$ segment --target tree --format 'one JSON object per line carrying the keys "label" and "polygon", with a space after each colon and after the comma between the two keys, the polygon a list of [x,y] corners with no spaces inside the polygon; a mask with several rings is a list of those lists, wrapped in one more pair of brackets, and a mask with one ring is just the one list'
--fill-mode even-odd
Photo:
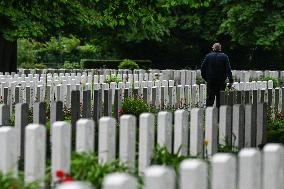
{"label": "tree", "polygon": [[[161,38],[161,43],[151,40],[145,40],[138,44],[121,42],[117,49],[122,51],[125,47],[124,57],[128,57],[135,54],[136,58],[146,57],[154,62],[164,62],[161,66],[165,67],[182,68],[188,67],[195,68],[199,66],[204,56],[210,49],[212,43],[218,41],[222,43],[226,52],[229,54],[235,69],[281,69],[284,56],[284,11],[283,1],[275,0],[215,0],[211,0],[208,7],[202,7],[194,8],[187,6],[176,6],[171,9],[171,14],[167,14],[167,19],[170,24],[169,36],[166,35]],[[136,49],[142,49],[138,52]]]}
{"label": "tree", "polygon": [[[117,38],[123,38],[129,40],[134,40],[151,39],[160,40],[162,36],[169,35],[169,31],[171,26],[167,19],[167,15],[173,7],[184,5],[196,7],[207,5],[209,1],[179,0],[147,0],[143,1],[137,0],[54,0],[33,0],[29,1],[23,0],[2,0],[0,3],[0,20],[1,24],[0,33],[0,71],[16,71],[16,40],[20,38],[33,38],[42,41],[48,40],[50,37],[55,36],[72,34],[78,36],[83,39],[89,39],[95,36],[93,35],[110,36]],[[8,67],[3,65],[10,65]]]}

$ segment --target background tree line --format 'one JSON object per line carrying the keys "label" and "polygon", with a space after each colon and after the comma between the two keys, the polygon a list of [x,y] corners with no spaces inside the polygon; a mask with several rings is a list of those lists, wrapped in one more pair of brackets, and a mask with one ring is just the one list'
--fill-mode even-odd
{"label": "background tree line", "polygon": [[[211,50],[211,44],[217,41],[223,44],[223,49],[230,57],[233,69],[283,69],[284,43],[284,2],[280,0],[159,0],[75,0],[71,1],[65,0],[34,0],[28,1],[22,0],[2,0],[0,4],[0,64],[10,65],[15,63],[16,40],[27,38],[35,50],[37,57],[36,61],[45,61],[46,54],[51,54],[56,57],[61,57],[68,52],[73,57],[65,58],[72,62],[77,56],[80,48],[88,50],[83,53],[94,58],[105,59],[121,59],[125,58],[136,59],[151,59],[155,68],[198,68],[205,54]],[[69,49],[62,45],[67,38],[73,40],[73,49]],[[21,45],[18,50],[23,50]]]}

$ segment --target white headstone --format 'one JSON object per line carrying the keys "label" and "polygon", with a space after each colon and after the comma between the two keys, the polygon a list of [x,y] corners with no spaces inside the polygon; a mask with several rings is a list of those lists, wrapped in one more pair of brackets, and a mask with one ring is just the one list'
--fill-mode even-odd
{"label": "white headstone", "polygon": [[89,119],[87,119],[81,118],[83,119],[79,119],[76,124],[76,152],[80,152],[79,153],[83,152],[88,153],[92,153],[94,150],[94,141],[95,128],[94,121]]}
{"label": "white headstone", "polygon": [[99,149],[98,147],[99,153],[99,163],[103,164],[109,162],[113,161],[115,159],[116,143],[116,122],[114,118],[106,117],[102,117],[99,121]]}
{"label": "white headstone", "polygon": [[181,155],[188,155],[188,128],[189,130],[188,123],[188,112],[184,110],[177,110],[176,112],[175,110],[174,123],[174,153],[178,153]]}
{"label": "white headstone", "polygon": [[58,180],[57,176],[56,178],[56,172],[59,170],[63,170],[66,174],[70,173],[71,152],[71,126],[68,122],[59,121],[54,123],[53,122],[52,129],[51,140],[52,150],[51,148],[52,155],[51,153],[52,158],[51,162],[52,168],[52,178],[53,182],[59,181]]}
{"label": "white headstone", "polygon": [[158,128],[157,139],[157,143],[158,143],[160,147],[165,147],[171,154],[172,150],[172,124],[173,120],[172,119],[172,114],[169,112],[163,111],[158,113]]}
{"label": "white headstone", "polygon": [[46,130],[44,126],[43,125],[35,124],[29,124],[25,129],[25,158],[24,156],[25,162],[25,183],[30,183],[34,182],[39,181],[41,186],[44,186],[45,171],[46,155]]}
{"label": "white headstone", "polygon": [[185,160],[181,163],[179,171],[180,175],[180,189],[191,189],[189,188],[196,189],[208,189],[208,174],[207,172],[208,170],[206,162],[196,159]]}
{"label": "white headstone", "polygon": [[143,173],[148,166],[150,165],[153,152],[154,148],[154,121],[155,119],[153,114],[149,113],[144,113],[140,115],[139,122],[140,123],[139,128],[139,151],[138,155],[139,155],[138,165],[138,169],[140,173]]}
{"label": "white headstone", "polygon": [[134,169],[135,167],[136,147],[136,117],[132,115],[122,115],[120,118],[120,126],[119,151],[119,156],[120,160],[128,166],[128,168]]}
{"label": "white headstone", "polygon": [[147,189],[175,189],[176,184],[175,181],[175,174],[173,170],[169,168],[162,166],[152,166],[148,168],[147,168],[145,172],[145,176],[144,183],[145,184],[144,188]]}
{"label": "white headstone", "polygon": [[233,155],[229,154],[222,153],[218,153],[213,156],[212,161],[212,166],[211,189],[237,189],[237,176],[236,159]]}

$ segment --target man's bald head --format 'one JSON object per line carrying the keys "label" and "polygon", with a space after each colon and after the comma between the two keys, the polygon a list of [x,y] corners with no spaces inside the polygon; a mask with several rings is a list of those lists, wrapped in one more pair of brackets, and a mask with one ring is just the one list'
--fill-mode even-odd
{"label": "man's bald head", "polygon": [[213,51],[221,51],[221,44],[219,43],[214,43],[212,47]]}

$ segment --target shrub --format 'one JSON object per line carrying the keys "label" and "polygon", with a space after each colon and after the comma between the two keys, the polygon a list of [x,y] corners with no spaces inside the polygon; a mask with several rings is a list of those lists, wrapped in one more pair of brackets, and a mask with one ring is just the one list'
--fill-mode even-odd
{"label": "shrub", "polygon": [[22,172],[21,171],[18,177],[19,178],[15,178],[15,176],[11,174],[5,175],[1,172],[0,173],[0,188],[3,189],[36,189],[40,188],[38,182],[33,182],[29,184],[25,184],[24,181],[24,176]]}
{"label": "shrub", "polygon": [[31,63],[22,63],[17,67],[25,69],[34,69],[35,68],[35,64]]}
{"label": "shrub", "polygon": [[17,42],[17,62],[19,65],[25,63],[27,63],[32,64],[36,62],[36,56],[38,49],[38,47],[39,43],[37,43],[31,40],[25,39],[19,39]]}
{"label": "shrub", "polygon": [[279,79],[273,77],[267,76],[265,77],[261,77],[260,80],[265,81],[267,81],[272,80],[273,82],[273,88],[280,87],[280,84]]}
{"label": "shrub", "polygon": [[[88,69],[96,69],[103,68],[112,69],[116,69],[118,68],[120,63],[124,61],[118,60],[110,60],[92,59],[81,59],[81,61],[83,68]],[[153,63],[149,60],[135,60],[135,63],[138,64],[138,68],[146,69],[150,69],[152,64]],[[126,68],[124,69],[129,69],[127,68]]]}
{"label": "shrub", "polygon": [[137,98],[125,98],[122,103],[122,108],[120,112],[122,114],[130,114],[136,116],[138,118],[140,114],[144,113],[145,112],[150,112],[150,106],[145,102],[141,99]]}
{"label": "shrub", "polygon": [[180,147],[177,153],[172,153],[168,151],[166,147],[164,147],[156,146],[154,150],[153,156],[151,160],[151,164],[158,165],[169,166],[173,167],[176,172],[178,172],[178,168],[179,168],[181,162],[186,159],[191,158],[195,158],[197,157],[185,156],[179,154],[181,148]]}
{"label": "shrub", "polygon": [[35,64],[35,68],[38,69],[46,69],[48,67],[44,64]]}
{"label": "shrub", "polygon": [[53,37],[51,37],[51,39],[47,42],[44,44],[44,48],[41,50],[49,54],[56,54],[69,53],[73,50],[80,44],[80,40],[73,36],[67,37],[61,37],[61,36],[57,38]]}
{"label": "shrub", "polygon": [[110,84],[112,82],[116,82],[117,83],[123,81],[115,75],[108,75],[105,80],[105,84],[106,83]]}
{"label": "shrub", "polygon": [[276,119],[272,119],[272,118],[269,112],[268,114],[269,120],[268,119],[267,136],[267,141],[270,142],[275,142],[284,144],[284,114],[282,113],[276,113],[275,118]]}
{"label": "shrub", "polygon": [[197,75],[196,78],[196,84],[200,85],[201,84],[205,84],[206,83],[204,79],[199,75]]}
{"label": "shrub", "polygon": [[121,69],[129,69],[133,70],[135,69],[139,69],[139,67],[137,63],[131,60],[127,59],[123,60],[119,65],[118,68]]}
{"label": "shrub", "polygon": [[71,176],[76,180],[87,181],[91,183],[97,187],[95,188],[101,188],[102,181],[104,177],[105,176],[110,173],[115,172],[130,172],[125,165],[121,164],[118,160],[115,160],[109,163],[103,164],[99,164],[98,162],[98,158],[99,157],[94,154],[73,154],[72,158],[71,167],[72,165]]}
{"label": "shrub", "polygon": [[79,46],[78,49],[79,53],[82,55],[84,56],[82,57],[94,57],[95,55],[99,55],[100,53],[100,48],[98,46],[90,45],[92,44],[87,44],[83,46]]}
{"label": "shrub", "polygon": [[62,69],[66,69],[68,70],[71,69],[69,70],[76,69],[81,69],[82,68],[81,64],[77,63],[72,63],[68,61],[65,61],[63,65],[61,67]]}

